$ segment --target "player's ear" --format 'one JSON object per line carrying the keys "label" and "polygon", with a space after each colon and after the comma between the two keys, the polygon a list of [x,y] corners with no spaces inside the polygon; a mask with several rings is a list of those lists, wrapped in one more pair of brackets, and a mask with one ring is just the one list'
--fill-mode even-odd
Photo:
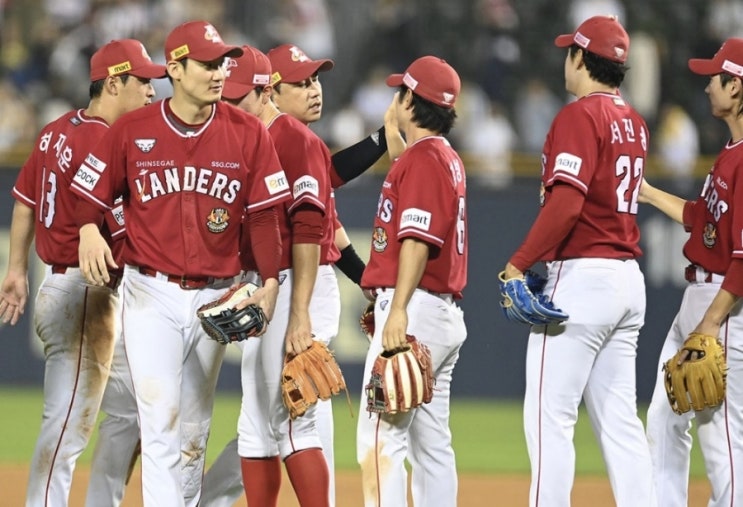
{"label": "player's ear", "polygon": [[182,75],[184,68],[181,62],[173,60],[167,62],[166,67],[167,73],[171,78],[175,80],[179,79]]}

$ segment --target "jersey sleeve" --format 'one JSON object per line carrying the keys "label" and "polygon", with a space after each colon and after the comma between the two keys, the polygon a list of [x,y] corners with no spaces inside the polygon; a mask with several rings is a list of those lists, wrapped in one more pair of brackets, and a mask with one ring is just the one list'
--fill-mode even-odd
{"label": "jersey sleeve", "polygon": [[[545,144],[545,153],[546,157],[544,171],[545,188],[548,188],[557,181],[561,181],[576,187],[585,194],[593,177],[598,161],[599,142],[595,141],[598,135],[593,119],[584,108],[566,106],[560,111],[553,122]],[[586,143],[586,139],[594,140]]]}
{"label": "jersey sleeve", "polygon": [[[396,216],[399,221],[397,239],[400,241],[409,237],[415,238],[437,247],[441,247],[456,218],[456,197],[454,177],[455,172],[442,165],[441,161],[430,157],[420,158],[411,165],[400,180],[398,212]],[[463,172],[463,167],[458,169]]]}
{"label": "jersey sleeve", "polygon": [[37,140],[37,144],[22,167],[11,192],[14,198],[29,207],[35,208],[37,196],[40,195],[37,189],[39,178],[37,178],[35,168],[42,167],[41,159],[43,158],[43,154],[40,150],[39,146],[41,145],[43,139],[43,135]]}
{"label": "jersey sleeve", "polygon": [[322,213],[326,213],[326,205],[323,190],[327,187],[329,178],[328,165],[320,139],[314,136],[310,136],[298,130],[294,130],[291,135],[284,138],[281,154],[281,163],[287,174],[292,195],[292,201],[289,207],[290,213],[299,206],[307,204],[319,209]]}
{"label": "jersey sleeve", "polygon": [[126,182],[124,170],[126,166],[125,136],[126,132],[114,124],[88,154],[78,168],[69,188],[78,195],[101,208],[107,210],[113,206],[115,199],[126,192]]}
{"label": "jersey sleeve", "polygon": [[254,212],[274,206],[288,199],[290,195],[288,181],[279,161],[273,142],[267,129],[261,125],[256,130],[254,135],[255,143],[250,151],[246,154],[246,158],[250,163],[251,170],[249,171],[248,180],[249,190],[247,197],[246,207],[249,212]]}

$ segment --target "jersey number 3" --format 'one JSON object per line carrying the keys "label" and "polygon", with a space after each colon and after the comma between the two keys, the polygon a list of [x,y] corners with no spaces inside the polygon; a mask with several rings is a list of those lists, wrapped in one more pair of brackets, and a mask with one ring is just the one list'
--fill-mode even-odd
{"label": "jersey number 3", "polygon": [[615,169],[615,175],[620,179],[616,189],[617,201],[617,212],[624,213],[637,214],[638,206],[637,201],[641,182],[643,178],[644,164],[644,157],[636,157],[633,162],[630,156],[626,155],[622,155],[617,158]]}

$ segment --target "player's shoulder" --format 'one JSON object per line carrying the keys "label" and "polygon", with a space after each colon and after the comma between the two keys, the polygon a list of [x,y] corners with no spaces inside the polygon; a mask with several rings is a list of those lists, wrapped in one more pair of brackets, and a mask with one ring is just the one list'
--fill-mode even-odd
{"label": "player's shoulder", "polygon": [[305,124],[288,114],[279,114],[273,121],[270,126],[269,130],[277,144],[290,144],[298,148],[309,149],[320,149],[325,145],[321,138]]}
{"label": "player's shoulder", "polygon": [[152,128],[163,123],[163,122],[152,121],[157,118],[162,118],[164,114],[162,111],[163,100],[147,105],[125,113],[118,118],[112,125],[112,129],[119,130],[128,130],[137,132],[141,132],[145,128]]}
{"label": "player's shoulder", "polygon": [[42,133],[50,131],[77,131],[106,130],[110,126],[101,118],[87,116],[83,109],[76,109],[67,112],[48,123],[42,129]]}
{"label": "player's shoulder", "polygon": [[224,101],[221,101],[216,103],[215,119],[220,122],[231,124],[237,129],[261,129],[263,126],[262,122],[258,117]]}

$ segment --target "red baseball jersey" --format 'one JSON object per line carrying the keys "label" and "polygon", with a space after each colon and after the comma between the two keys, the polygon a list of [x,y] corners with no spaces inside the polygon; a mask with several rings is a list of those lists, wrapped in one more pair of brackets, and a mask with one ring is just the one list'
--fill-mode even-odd
{"label": "red baseball jersey", "polygon": [[[331,154],[324,142],[307,126],[288,114],[280,114],[267,126],[289,185],[292,190],[292,197],[284,203],[283,213],[279,213],[279,223],[282,245],[282,258],[280,264],[280,270],[292,267],[292,230],[290,216],[297,206],[304,204],[312,205],[323,212],[323,237],[320,244],[321,248],[320,259],[323,264],[337,260],[332,258],[335,236],[334,221],[335,211],[330,180]],[[250,246],[247,227],[245,227],[241,251],[243,268],[250,270],[256,269]]]}
{"label": "red baseball jersey", "polygon": [[743,140],[736,143],[729,142],[719,154],[705,181],[702,191],[696,201],[689,203],[685,206],[683,220],[686,228],[690,235],[683,249],[684,255],[692,262],[703,267],[708,271],[725,275],[732,258],[743,258],[743,204],[737,206],[733,203],[743,203],[743,181],[737,181],[741,176],[740,169],[743,165]]}
{"label": "red baseball jersey", "polygon": [[168,99],[121,116],[76,172],[71,188],[86,198],[104,208],[112,205],[114,196],[124,195],[124,212],[127,222],[127,235],[123,260],[130,265],[143,266],[173,275],[230,277],[240,272],[239,251],[241,218],[244,212],[258,211],[281,203],[291,195],[268,132],[257,118],[223,102],[216,103],[208,120],[196,129],[188,128],[174,118]]}
{"label": "red baseball jersey", "polygon": [[460,158],[444,137],[430,136],[419,140],[409,146],[398,159],[394,161],[383,184],[374,223],[370,258],[362,278],[361,286],[365,288],[396,287],[401,243],[405,238],[414,238],[428,243],[432,249],[420,283],[421,288],[440,293],[451,293],[459,298],[466,284],[468,248],[466,209],[466,179],[464,166]]}
{"label": "red baseball jersey", "polygon": [[566,238],[540,260],[546,261],[589,257],[608,258],[636,258],[642,253],[638,245],[640,234],[636,220],[638,191],[643,177],[649,142],[647,125],[641,116],[618,95],[606,93],[593,93],[565,106],[555,118],[546,139],[542,157],[542,205],[550,198],[551,188],[558,181],[574,186],[585,195],[585,202],[577,222]]}
{"label": "red baseball jersey", "polygon": [[[75,172],[89,152],[110,128],[101,118],[85,116],[84,109],[67,113],[43,128],[29,157],[22,167],[12,192],[13,196],[22,203],[34,209],[35,214],[35,247],[41,260],[49,265],[78,266],[79,229],[75,219],[75,210],[78,197],[70,191],[69,187]],[[120,258],[123,242],[112,242],[112,237],[123,237],[124,225],[120,206],[113,206],[114,210],[108,208],[102,233],[112,246],[114,256]]]}

